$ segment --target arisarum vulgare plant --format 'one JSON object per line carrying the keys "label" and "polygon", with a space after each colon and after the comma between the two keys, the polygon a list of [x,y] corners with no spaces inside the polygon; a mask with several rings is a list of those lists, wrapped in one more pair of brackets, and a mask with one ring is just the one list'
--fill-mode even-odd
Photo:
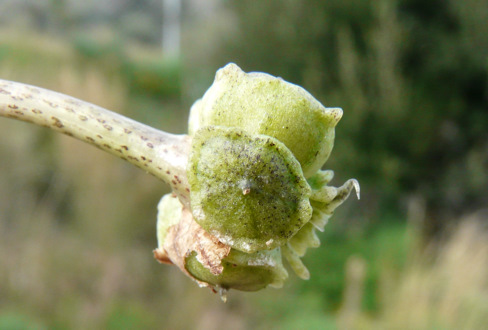
{"label": "arisarum vulgare plant", "polygon": [[136,165],[172,186],[173,193],[163,196],[158,206],[157,232],[158,246],[153,252],[158,261],[175,265],[200,285],[222,292],[232,288],[247,291],[255,291],[268,286],[281,287],[288,275],[282,263],[283,256],[299,277],[309,279],[309,273],[301,260],[308,248],[320,246],[315,230],[323,231],[325,225],[337,206],[347,199],[351,191],[355,188],[359,199],[359,183],[352,178],[339,188],[328,185],[334,172],[320,170],[330,154],[333,146],[335,127],[343,114],[341,108],[326,108],[302,88],[264,73],[246,73],[234,64],[229,64],[217,72],[214,83],[200,100],[196,101],[191,110],[188,135],[172,135],[139,123],[104,109],[64,95],[22,84],[0,80],[0,115],[48,127],[92,144]]}

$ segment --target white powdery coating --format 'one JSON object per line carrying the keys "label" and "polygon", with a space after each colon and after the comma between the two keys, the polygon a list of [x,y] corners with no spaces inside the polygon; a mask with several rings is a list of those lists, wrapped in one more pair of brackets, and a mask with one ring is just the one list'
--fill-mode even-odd
{"label": "white powdery coating", "polygon": [[[277,265],[276,260],[274,256],[274,253],[267,253],[257,252],[256,257],[249,260],[248,263],[249,266],[266,266],[273,267]],[[280,253],[278,249],[271,252]]]}

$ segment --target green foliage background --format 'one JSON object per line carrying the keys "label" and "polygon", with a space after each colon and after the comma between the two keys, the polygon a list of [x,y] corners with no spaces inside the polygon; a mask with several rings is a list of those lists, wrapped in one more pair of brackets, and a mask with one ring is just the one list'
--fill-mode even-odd
{"label": "green foliage background", "polygon": [[[336,132],[336,146],[326,166],[336,172],[335,185],[355,176],[361,183],[362,201],[349,201],[336,213],[320,238],[323,246],[308,253],[304,261],[312,273],[310,282],[291,277],[285,289],[248,294],[232,292],[225,306],[216,296],[195,286],[174,267],[157,265],[150,253],[155,246],[156,203],[168,188],[133,167],[77,141],[29,125],[5,119],[0,120],[0,329],[85,328],[110,328],[225,329],[231,323],[234,329],[417,328],[478,328],[487,321],[488,269],[486,234],[488,181],[488,4],[485,0],[445,1],[394,0],[308,1],[209,1],[207,7],[184,0],[181,57],[167,57],[160,49],[161,30],[160,1],[127,1],[109,5],[58,1],[5,1],[0,9],[0,78],[15,80],[57,90],[98,104],[167,131],[184,134],[189,107],[210,86],[216,69],[232,61],[246,71],[265,71],[304,87],[327,106],[341,106],[345,112]],[[480,225],[474,230],[460,230],[449,239],[454,224],[475,218]],[[435,299],[411,298],[407,292],[435,293]],[[481,280],[462,281],[475,273]]]}

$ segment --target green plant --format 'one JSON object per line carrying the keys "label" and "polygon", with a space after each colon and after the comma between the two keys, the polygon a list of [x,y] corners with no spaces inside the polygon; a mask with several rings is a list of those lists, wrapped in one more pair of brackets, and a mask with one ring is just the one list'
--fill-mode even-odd
{"label": "green plant", "polygon": [[223,291],[232,288],[247,291],[255,291],[270,285],[279,287],[288,276],[281,260],[282,254],[297,274],[305,280],[310,275],[300,259],[309,247],[316,247],[320,244],[314,229],[322,230],[335,208],[343,202],[355,187],[359,199],[359,185],[353,178],[338,188],[328,186],[334,172],[320,170],[332,150],[335,126],[342,116],[342,110],[338,108],[325,108],[307,92],[300,87],[263,73],[245,73],[234,64],[230,64],[218,71],[214,83],[201,100],[197,100],[191,111],[188,135],[172,135],[142,124],[91,104],[61,94],[22,84],[0,80],[0,115],[44,126],[84,141],[128,161],[169,184],[174,192],[162,198],[158,208],[158,248],[153,253],[160,262],[174,264],[199,284]]}

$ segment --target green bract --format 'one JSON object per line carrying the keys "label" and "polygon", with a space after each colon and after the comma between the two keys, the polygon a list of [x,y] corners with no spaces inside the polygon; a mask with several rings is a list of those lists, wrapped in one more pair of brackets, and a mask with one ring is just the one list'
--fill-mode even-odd
{"label": "green bract", "polygon": [[249,133],[272,136],[287,146],[292,152],[301,165],[305,177],[312,175],[321,168],[329,156],[333,146],[334,136],[334,128],[342,116],[342,110],[338,108],[326,108],[304,89],[298,86],[264,73],[245,73],[236,64],[229,64],[217,72],[214,83],[200,100],[195,103],[191,110],[189,125],[189,132],[191,136],[201,127],[213,125],[241,128]]}
{"label": "green bract", "polygon": [[193,139],[188,170],[188,178],[191,189],[191,198],[192,212],[195,219],[203,228],[223,242],[238,250],[249,253],[267,249],[273,249],[286,243],[311,217],[312,211],[309,201],[311,190],[304,177],[299,164],[291,152],[278,140],[269,136],[248,134],[237,128],[206,126],[197,131]]}
{"label": "green bract", "polygon": [[262,251],[250,254],[245,253],[232,249],[228,257],[222,260],[223,270],[221,274],[216,275],[211,273],[211,271],[203,266],[197,259],[194,252],[187,259],[186,267],[190,274],[200,281],[203,281],[227,290],[231,288],[243,291],[256,291],[266,287],[269,285],[278,288],[282,286],[288,275],[281,262],[281,253],[279,249],[268,251]]}

